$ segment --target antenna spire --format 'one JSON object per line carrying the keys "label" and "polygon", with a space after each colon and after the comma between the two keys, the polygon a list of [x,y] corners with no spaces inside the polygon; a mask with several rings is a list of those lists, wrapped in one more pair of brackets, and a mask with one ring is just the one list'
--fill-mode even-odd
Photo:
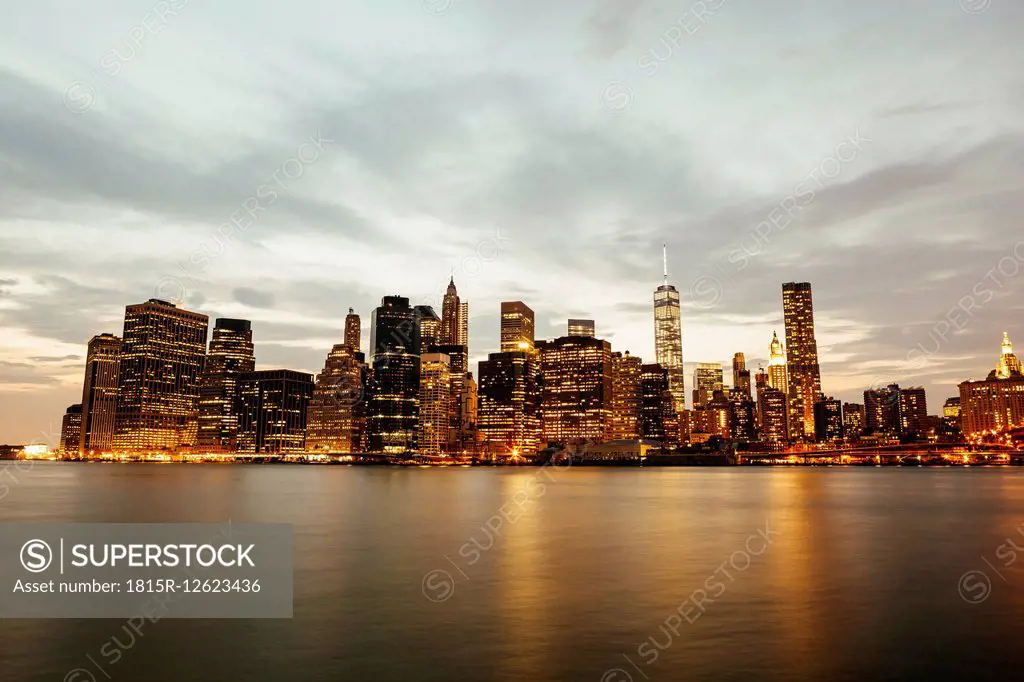
{"label": "antenna spire", "polygon": [[663,265],[664,281],[667,286],[668,283],[668,278],[667,255],[667,245],[663,243]]}

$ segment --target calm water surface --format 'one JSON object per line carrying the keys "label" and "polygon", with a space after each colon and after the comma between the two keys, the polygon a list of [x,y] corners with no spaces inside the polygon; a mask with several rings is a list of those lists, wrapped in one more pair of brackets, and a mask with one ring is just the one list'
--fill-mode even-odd
{"label": "calm water surface", "polygon": [[[113,666],[99,652],[113,637],[130,644],[121,620],[0,621],[0,680],[36,680],[245,681],[363,680],[415,682],[497,680],[639,682],[643,680],[837,680],[1020,679],[1024,666],[1024,553],[1010,566],[1007,538],[1024,544],[1024,471],[1013,469],[620,469],[520,470],[281,466],[43,464],[19,476],[0,504],[0,519],[7,522],[281,522],[295,524],[295,619],[273,621],[165,620],[149,625]],[[677,616],[681,604],[693,623]]]}

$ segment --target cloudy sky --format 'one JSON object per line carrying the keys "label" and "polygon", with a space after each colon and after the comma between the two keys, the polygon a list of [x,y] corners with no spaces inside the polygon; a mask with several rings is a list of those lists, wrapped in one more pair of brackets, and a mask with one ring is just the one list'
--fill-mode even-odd
{"label": "cloudy sky", "polygon": [[270,1],[108,0],[80,2],[6,2],[0,34],[0,443],[52,440],[66,405],[80,401],[85,345],[94,333],[121,333],[124,306],[158,295],[210,315],[252,318],[259,366],[318,370],[351,305],[365,317],[386,293],[436,305],[451,268],[471,311],[470,350],[476,360],[497,349],[499,301],[522,298],[537,311],[540,336],[559,335],[568,317],[593,317],[614,348],[653,359],[652,289],[661,282],[661,243],[668,243],[671,280],[682,292],[685,360],[725,362],[742,350],[754,368],[763,363],[774,328],[782,335],[781,282],[812,281],[824,390],[851,401],[870,384],[889,381],[926,386],[933,414],[963,379],[982,376],[994,365],[1003,329],[1024,344],[1021,309],[1024,197],[1024,53],[1019,40],[1024,4],[1011,0],[706,0],[697,3],[636,0],[482,0]]}

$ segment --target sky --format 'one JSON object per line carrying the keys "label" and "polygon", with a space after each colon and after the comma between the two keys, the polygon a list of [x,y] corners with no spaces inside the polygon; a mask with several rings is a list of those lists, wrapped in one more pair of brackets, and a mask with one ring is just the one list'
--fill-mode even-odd
{"label": "sky", "polygon": [[122,332],[124,307],[157,296],[210,316],[252,319],[258,367],[319,371],[351,305],[367,322],[383,295],[399,294],[437,307],[451,271],[469,307],[472,366],[498,348],[499,301],[523,300],[537,312],[538,338],[562,335],[569,317],[591,318],[612,347],[654,361],[652,296],[662,277],[662,243],[667,244],[670,280],[681,292],[687,383],[695,362],[728,362],[741,350],[754,370],[766,362],[773,329],[783,336],[781,283],[811,281],[824,392],[858,402],[865,387],[892,382],[925,386],[932,414],[967,378],[981,378],[996,364],[1003,330],[1024,346],[1022,317],[1024,97],[1023,3],[1007,0],[714,0],[671,2],[636,0],[439,0],[313,1],[96,0],[90,3],[4,2],[0,39],[0,443],[56,442],[64,409],[80,401],[86,343],[94,334]]}

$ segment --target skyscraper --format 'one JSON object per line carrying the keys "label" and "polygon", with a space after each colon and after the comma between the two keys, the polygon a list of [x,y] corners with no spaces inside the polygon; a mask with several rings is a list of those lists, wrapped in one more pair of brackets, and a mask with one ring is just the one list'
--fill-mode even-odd
{"label": "skyscraper", "polygon": [[722,365],[718,363],[698,363],[694,371],[694,380],[693,401],[694,407],[702,406],[711,402],[717,392],[723,391],[724,385],[724,374]]}
{"label": "skyscraper", "polygon": [[901,435],[915,437],[922,437],[929,430],[926,394],[924,387],[912,387],[899,390],[899,409],[900,431]]}
{"label": "skyscraper", "polygon": [[237,411],[237,380],[240,375],[253,372],[255,368],[254,348],[250,320],[219,318],[215,324],[204,369],[201,374],[199,390],[199,425],[198,444],[202,447],[225,451],[233,451],[237,444],[238,418]]}
{"label": "skyscraper", "polygon": [[990,372],[985,380],[975,381],[968,380],[959,384],[962,433],[967,437],[980,437],[986,433],[1021,426],[1024,422],[1024,375],[1021,371],[1019,359],[1013,352],[1008,336],[1004,334],[1001,354],[995,368]]}
{"label": "skyscraper", "polygon": [[790,282],[782,285],[789,391],[790,427],[793,437],[811,439],[815,437],[814,418],[814,405],[821,393],[821,382],[815,333],[811,284],[806,282]]}
{"label": "skyscraper", "polygon": [[676,413],[681,413],[685,408],[685,386],[683,362],[680,297],[676,288],[668,283],[667,262],[667,247],[663,246],[664,278],[663,284],[657,288],[654,294],[654,312],[656,357],[657,363],[667,370],[669,377],[669,384],[673,399],[673,406]]}
{"label": "skyscraper", "polygon": [[459,339],[461,332],[461,324],[460,320],[462,308],[460,299],[452,276],[442,301],[441,330],[439,344],[454,345],[459,345]]}
{"label": "skyscraper", "polygon": [[610,422],[612,377],[610,344],[606,341],[594,338],[566,336],[539,344],[541,350],[543,385],[542,416],[544,439],[572,445],[585,443],[606,441]]}
{"label": "skyscraper", "polygon": [[849,440],[859,439],[865,427],[865,409],[863,404],[844,402],[842,408],[844,437]]}
{"label": "skyscraper", "polygon": [[815,404],[815,417],[816,439],[820,442],[827,442],[841,440],[844,435],[844,424],[840,400],[830,397],[821,397]]}
{"label": "skyscraper", "polygon": [[356,352],[360,351],[361,339],[361,320],[358,314],[355,313],[353,308],[350,307],[347,315],[345,319],[344,338],[344,344],[350,347]]}
{"label": "skyscraper", "polygon": [[674,400],[669,387],[668,371],[659,364],[642,364],[641,369],[641,408],[640,429],[641,437],[646,440],[665,441],[667,436],[667,431],[665,422],[667,413],[674,412]]}
{"label": "skyscraper", "polygon": [[407,299],[399,296],[388,296],[383,298],[381,306],[374,310],[371,323],[372,377],[367,415],[368,449],[372,452],[400,453],[416,451],[420,377],[420,350],[421,346],[419,318]]}
{"label": "skyscraper", "polygon": [[82,437],[82,426],[83,404],[76,404],[68,407],[62,419],[60,448],[62,456],[71,457],[77,457],[80,453],[80,445]]}
{"label": "skyscraper", "polygon": [[457,343],[467,349],[467,355],[468,353],[468,322],[469,318],[468,303],[464,301],[459,303],[459,323],[458,328]]}
{"label": "skyscraper", "polygon": [[787,407],[786,394],[776,388],[766,385],[758,388],[757,395],[759,434],[760,440],[770,443],[780,444],[788,441],[787,416]]}
{"label": "skyscraper", "polygon": [[897,435],[901,431],[899,410],[900,406],[900,387],[896,384],[891,384],[885,387],[873,388],[864,391],[865,423],[865,432],[871,434]]}
{"label": "skyscraper", "polygon": [[642,358],[629,355],[628,350],[625,354],[616,352],[612,354],[612,387],[610,440],[631,440],[640,438],[640,429],[642,394]]}
{"label": "skyscraper", "polygon": [[501,303],[500,349],[502,353],[534,349],[535,335],[535,316],[534,311],[521,301],[507,301]]}
{"label": "skyscraper", "polygon": [[531,349],[493,353],[489,355],[487,360],[479,362],[478,413],[478,424],[485,446],[492,456],[504,457],[517,453],[524,456],[536,453],[541,446],[541,409],[540,368],[537,355]]}
{"label": "skyscraper", "polygon": [[421,340],[420,349],[421,354],[431,352],[431,348],[440,344],[441,330],[442,325],[441,320],[437,315],[432,306],[428,305],[416,305],[415,309],[419,319]]}
{"label": "skyscraper", "polygon": [[323,370],[316,378],[307,413],[305,448],[310,452],[326,452],[343,454],[358,453],[365,449],[365,397],[367,377],[367,370],[363,354],[346,343],[335,345],[327,356]]}
{"label": "skyscraper", "polygon": [[768,385],[786,394],[789,390],[785,351],[781,342],[778,338],[777,333],[773,331],[773,338],[769,347]]}
{"label": "skyscraper", "polygon": [[592,338],[596,336],[595,321],[590,319],[569,319],[567,325],[567,336],[583,336]]}
{"label": "skyscraper", "polygon": [[733,358],[733,388],[748,399],[752,399],[750,372],[746,367],[745,356],[743,352],[736,352]]}
{"label": "skyscraper", "polygon": [[122,342],[119,337],[109,334],[102,334],[92,338],[88,345],[82,404],[83,408],[80,451],[84,453],[94,452],[99,453],[110,451],[113,445],[117,403],[117,398]]}
{"label": "skyscraper", "polygon": [[442,353],[428,353],[421,356],[418,426],[418,450],[421,455],[438,456],[447,452],[449,441],[451,398],[450,358]]}
{"label": "skyscraper", "polygon": [[312,374],[283,369],[251,372],[238,376],[238,413],[239,417],[238,452],[248,454],[280,454],[304,452],[308,405],[314,387]]}
{"label": "skyscraper", "polygon": [[198,384],[205,357],[209,318],[205,315],[180,309],[173,304],[155,298],[144,303],[126,306],[115,425],[114,449],[126,451],[172,450],[182,445],[193,445],[198,435]]}

